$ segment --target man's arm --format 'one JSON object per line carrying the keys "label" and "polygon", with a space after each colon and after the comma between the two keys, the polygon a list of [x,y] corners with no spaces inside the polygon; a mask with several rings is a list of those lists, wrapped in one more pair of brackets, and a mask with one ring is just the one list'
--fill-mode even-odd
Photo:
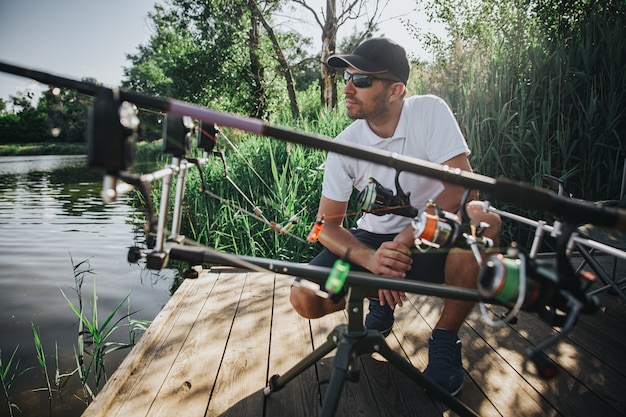
{"label": "man's arm", "polygon": [[322,196],[319,207],[319,216],[324,216],[324,227],[319,239],[322,244],[337,256],[344,256],[347,250],[350,249],[349,261],[365,268],[375,274],[400,278],[404,278],[406,272],[410,269],[411,261],[410,252],[406,246],[397,242],[386,242],[377,250],[373,250],[360,242],[347,230],[343,226],[343,222],[347,208],[349,202],[339,202]]}
{"label": "man's arm", "polygon": [[[461,198],[465,188],[461,186],[443,182],[444,189],[435,200],[437,206],[449,212],[454,213],[459,212],[460,206]],[[442,165],[446,165],[452,168],[458,168],[464,171],[472,172],[472,169],[466,154],[461,154],[444,162]],[[474,190],[467,202],[477,198],[476,192]]]}

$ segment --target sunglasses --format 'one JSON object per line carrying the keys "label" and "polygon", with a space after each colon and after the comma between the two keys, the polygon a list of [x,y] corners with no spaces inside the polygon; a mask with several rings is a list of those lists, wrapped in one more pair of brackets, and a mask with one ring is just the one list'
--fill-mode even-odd
{"label": "sunglasses", "polygon": [[351,80],[352,80],[354,86],[358,88],[367,88],[372,86],[373,80],[382,80],[394,82],[400,82],[400,81],[392,79],[372,76],[372,75],[356,73],[349,73],[348,71],[344,71],[344,75],[343,77],[346,84]]}

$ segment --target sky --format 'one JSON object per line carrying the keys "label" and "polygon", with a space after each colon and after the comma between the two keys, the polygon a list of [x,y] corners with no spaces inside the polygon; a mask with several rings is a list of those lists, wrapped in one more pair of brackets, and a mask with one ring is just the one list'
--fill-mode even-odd
{"label": "sky", "polygon": [[[90,77],[107,86],[119,86],[123,76],[123,68],[130,65],[125,55],[135,53],[139,45],[147,43],[153,31],[148,14],[154,7],[156,0],[0,0],[0,62],[11,64],[60,76],[79,80],[85,77]],[[424,49],[410,35],[395,16],[411,16],[412,21],[424,21],[419,15],[410,13],[416,2],[402,0],[392,0],[384,15],[386,20],[381,27],[385,35],[404,45],[410,56],[424,58]],[[19,91],[33,91],[36,95],[48,87],[34,81],[0,72],[0,97],[7,102],[9,95],[14,95]],[[319,33],[314,25],[304,29],[309,33]],[[294,21],[294,28],[304,27],[301,22]],[[318,11],[326,1],[310,0],[319,4]]]}

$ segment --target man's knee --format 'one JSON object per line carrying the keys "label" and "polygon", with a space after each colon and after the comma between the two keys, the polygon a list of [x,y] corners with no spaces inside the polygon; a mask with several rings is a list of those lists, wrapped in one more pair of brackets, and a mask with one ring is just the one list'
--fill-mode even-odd
{"label": "man's knee", "polygon": [[307,292],[296,286],[292,286],[290,292],[290,302],[295,311],[302,316],[306,318],[318,318],[316,317],[312,317],[311,310],[312,312],[312,301],[307,293]]}
{"label": "man's knee", "polygon": [[499,215],[495,213],[487,211],[484,211],[484,203],[481,201],[471,201],[466,205],[467,213],[474,224],[485,223],[489,225],[485,232],[485,236],[496,239],[501,229],[501,219]]}
{"label": "man's knee", "polygon": [[303,317],[310,319],[319,318],[330,313],[341,310],[344,306],[345,302],[341,301],[337,303],[328,298],[322,298],[320,297],[310,290],[296,286],[292,286],[290,292],[290,301],[292,306],[297,313]]}

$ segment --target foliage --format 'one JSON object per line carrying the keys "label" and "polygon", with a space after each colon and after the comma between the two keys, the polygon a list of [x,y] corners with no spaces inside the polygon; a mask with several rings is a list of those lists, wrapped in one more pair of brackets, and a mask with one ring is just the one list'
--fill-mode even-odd
{"label": "foliage", "polygon": [[[88,260],[73,265],[74,270],[75,290],[78,300],[77,305],[72,302],[65,293],[61,291],[69,306],[79,320],[78,339],[78,346],[76,353],[77,370],[85,393],[85,398],[87,402],[94,397],[102,383],[107,377],[105,365],[105,356],[117,350],[130,348],[133,344],[112,341],[112,335],[120,326],[123,321],[129,319],[133,312],[118,315],[124,305],[129,301],[130,294],[123,298],[102,322],[100,320],[97,300],[96,279],[93,277],[93,284],[91,306],[91,316],[86,313],[82,295],[82,288],[85,275],[94,273],[89,267]],[[89,385],[89,381],[92,377],[95,385],[93,390]],[[87,362],[86,356],[91,357]]]}
{"label": "foliage", "polygon": [[86,144],[82,143],[70,143],[48,142],[32,142],[34,143],[22,144],[12,144],[0,145],[0,156],[16,156],[39,155],[85,155],[87,152]]}
{"label": "foliage", "polygon": [[79,143],[84,143],[87,118],[87,106],[90,100],[83,98],[73,90],[62,90],[50,86],[42,95],[36,105],[33,106],[34,96],[30,93],[20,93],[13,97],[12,112],[0,112],[0,144],[13,144],[36,143],[45,140],[58,142]]}
{"label": "foliage", "polygon": [[[37,105],[37,111],[47,115],[46,122],[46,130],[53,139],[58,142],[85,143],[85,136],[87,121],[87,107],[91,103],[91,99],[79,94],[75,90],[67,89],[50,88],[44,91]],[[95,80],[85,79],[83,81],[90,81],[95,82]]]}
{"label": "foliage", "polygon": [[12,417],[14,409],[21,411],[18,405],[12,402],[10,394],[12,384],[16,377],[18,377],[24,374],[32,368],[27,368],[20,371],[19,366],[20,360],[16,358],[16,354],[20,345],[17,345],[13,351],[8,361],[4,362],[2,358],[2,353],[0,349],[0,378],[9,414]]}
{"label": "foliage", "polygon": [[[623,110],[626,103],[626,80],[622,70],[626,64],[626,5],[615,2],[537,2],[522,0],[507,2],[493,0],[473,1],[457,0],[453,2],[437,2],[430,11],[433,18],[446,22],[451,34],[451,43],[438,45],[437,60],[414,75],[421,91],[440,95],[449,102],[473,151],[471,158],[474,168],[483,174],[546,186],[541,179],[541,174],[552,174],[566,181],[570,193],[589,200],[610,199],[619,195],[622,165],[626,154],[626,114]],[[524,235],[521,230],[511,230],[511,236]],[[525,213],[536,218],[545,213]]]}
{"label": "foliage", "polygon": [[0,143],[28,143],[38,141],[49,136],[46,131],[46,120],[47,116],[43,113],[37,112],[35,108],[29,107],[16,114],[12,113],[5,114],[0,116]]}
{"label": "foliage", "polygon": [[267,222],[256,220],[246,213],[254,212],[271,222],[285,226],[290,220],[296,220],[291,232],[296,237],[306,236],[311,224],[315,220],[321,175],[320,166],[323,162],[323,152],[248,135],[231,140],[226,137],[230,132],[223,132],[225,164],[214,158],[204,171],[204,179],[210,194],[198,194],[197,190],[201,188],[200,179],[195,170],[190,172],[184,208],[185,217],[183,233],[219,250],[235,253],[294,260],[307,260],[316,249],[304,240],[274,233]]}
{"label": "foliage", "polygon": [[153,21],[155,33],[150,39],[148,45],[140,46],[137,53],[129,55],[132,66],[125,69],[125,75],[128,79],[122,86],[136,91],[175,98],[213,107],[249,114],[253,111],[249,106],[249,98],[252,94],[249,83],[250,75],[245,65],[246,50],[245,25],[246,9],[243,1],[201,3],[182,0],[171,0],[168,9],[158,4],[149,16]]}
{"label": "foliage", "polygon": [[[173,0],[167,6],[156,5],[154,11],[148,15],[154,24],[154,34],[146,45],[140,45],[137,52],[126,56],[133,65],[124,69],[125,81],[121,84],[124,88],[157,96],[170,97],[237,113],[250,114],[254,112],[250,105],[252,93],[249,72],[242,62],[247,57],[245,32],[242,21],[245,17],[245,5],[242,1],[228,2],[207,2],[203,5],[196,2]],[[160,114],[141,114],[142,123],[152,135],[145,135],[144,139],[150,140],[160,137]]]}

